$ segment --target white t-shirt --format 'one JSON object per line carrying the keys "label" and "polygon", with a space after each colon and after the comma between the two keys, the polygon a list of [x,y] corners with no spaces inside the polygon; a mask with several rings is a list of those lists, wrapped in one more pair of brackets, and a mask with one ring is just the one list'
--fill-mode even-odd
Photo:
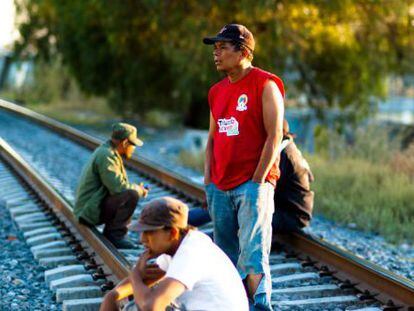
{"label": "white t-shirt", "polygon": [[185,237],[181,243],[176,253],[172,258],[165,276],[179,281],[185,285],[187,290],[176,299],[176,303],[184,305],[186,310],[195,311],[203,310],[220,311],[241,311],[248,310],[248,302],[245,290],[241,279],[236,269],[230,260],[220,248],[214,244],[210,238],[203,233],[196,231],[190,231]]}

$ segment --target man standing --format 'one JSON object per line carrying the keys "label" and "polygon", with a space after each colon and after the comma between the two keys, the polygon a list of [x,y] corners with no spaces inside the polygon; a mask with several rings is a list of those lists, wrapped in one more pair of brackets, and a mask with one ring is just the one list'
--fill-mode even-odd
{"label": "man standing", "polygon": [[125,236],[127,232],[127,225],[136,207],[139,197],[145,197],[148,192],[142,185],[133,184],[129,182],[123,162],[122,156],[128,159],[131,158],[136,146],[142,146],[143,142],[137,138],[137,131],[134,126],[124,123],[115,123],[113,127],[112,137],[94,151],[89,161],[83,169],[77,189],[76,198],[74,209],[74,214],[81,223],[91,226],[101,224],[105,224],[103,235],[108,239],[118,248],[133,248],[134,244],[129,241]]}
{"label": "man standing", "polygon": [[[117,310],[118,288],[132,282],[133,293],[135,304],[141,311],[152,310],[177,310],[170,305],[178,306],[180,310],[229,311],[248,311],[247,297],[240,276],[231,262],[221,249],[214,244],[208,236],[189,227],[187,223],[188,213],[187,205],[176,199],[169,197],[163,197],[152,201],[143,208],[138,222],[132,224],[130,229],[142,232],[141,241],[146,249],[127,279],[123,280],[116,288],[107,294],[101,307],[101,311]],[[170,255],[171,261],[163,260],[165,267],[159,267],[149,261],[153,257]],[[147,285],[157,281],[157,284],[151,288]]]}
{"label": "man standing", "polygon": [[[312,216],[314,201],[314,193],[310,188],[310,184],[314,181],[314,177],[308,163],[297,146],[294,141],[295,135],[289,132],[289,123],[284,119],[283,128],[283,140],[279,148],[280,154],[279,168],[280,172],[280,177],[277,182],[277,186],[274,195],[275,211],[273,215],[272,226],[273,236],[277,236],[278,233],[283,233],[300,232],[304,227],[309,226]],[[189,224],[195,226],[202,226],[211,221],[210,215],[205,209],[199,208],[194,208],[189,213]]]}
{"label": "man standing", "polygon": [[226,74],[225,78],[213,86],[209,91],[210,119],[209,135],[206,150],[205,181],[208,206],[214,225],[214,239],[237,267],[247,289],[248,295],[255,309],[271,310],[271,279],[269,265],[269,256],[271,244],[271,225],[274,208],[273,195],[279,173],[277,156],[281,140],[284,109],[284,90],[282,81],[277,76],[252,66],[253,53],[255,45],[253,35],[246,27],[236,24],[230,24],[223,27],[216,37],[204,38],[203,43],[214,45],[214,60],[217,70]]}

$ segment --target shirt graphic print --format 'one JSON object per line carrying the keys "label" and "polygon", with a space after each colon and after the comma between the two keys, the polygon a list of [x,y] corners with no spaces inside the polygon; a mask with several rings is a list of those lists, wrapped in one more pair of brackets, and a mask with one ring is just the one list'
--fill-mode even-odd
{"label": "shirt graphic print", "polygon": [[224,118],[218,120],[219,133],[226,133],[228,137],[229,136],[234,136],[239,135],[239,124],[237,120],[233,117],[232,117],[229,119]]}
{"label": "shirt graphic print", "polygon": [[238,99],[236,110],[239,111],[246,111],[247,109],[248,98],[246,94],[242,94]]}

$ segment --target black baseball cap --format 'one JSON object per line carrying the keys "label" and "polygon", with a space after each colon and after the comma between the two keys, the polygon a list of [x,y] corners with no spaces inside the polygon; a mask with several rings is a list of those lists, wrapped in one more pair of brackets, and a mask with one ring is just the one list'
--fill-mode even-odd
{"label": "black baseball cap", "polygon": [[238,42],[240,43],[252,51],[254,51],[255,46],[255,42],[254,38],[252,34],[245,26],[238,24],[228,24],[223,27],[215,37],[207,37],[203,39],[203,44],[211,45],[215,43],[220,41],[231,42]]}

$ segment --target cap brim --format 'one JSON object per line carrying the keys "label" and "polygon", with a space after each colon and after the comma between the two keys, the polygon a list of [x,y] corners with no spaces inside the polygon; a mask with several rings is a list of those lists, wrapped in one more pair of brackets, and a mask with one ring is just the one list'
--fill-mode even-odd
{"label": "cap brim", "polygon": [[165,227],[163,226],[157,226],[145,224],[140,223],[137,221],[133,221],[128,227],[129,230],[135,232],[139,232],[152,231],[162,229]]}
{"label": "cap brim", "polygon": [[130,142],[136,146],[143,146],[144,142],[137,138],[133,139],[128,139]]}
{"label": "cap brim", "polygon": [[234,41],[231,39],[219,36],[215,36],[217,37],[206,37],[203,39],[203,43],[209,45],[211,45],[215,43],[220,41],[229,42]]}

